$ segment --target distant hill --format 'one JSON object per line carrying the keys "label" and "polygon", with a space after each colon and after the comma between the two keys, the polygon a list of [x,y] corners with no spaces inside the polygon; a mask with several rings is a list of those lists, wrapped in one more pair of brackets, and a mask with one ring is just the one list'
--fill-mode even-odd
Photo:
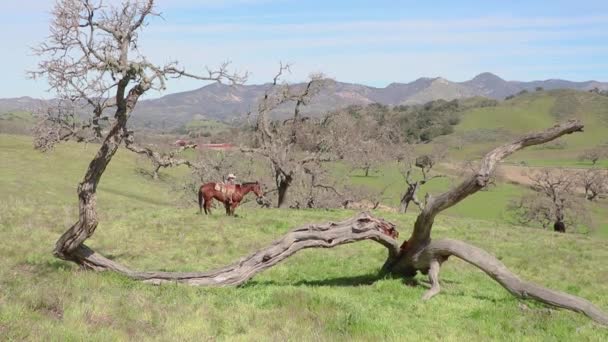
{"label": "distant hill", "polygon": [[[576,82],[555,79],[527,82],[507,81],[491,73],[485,72],[466,82],[454,82],[441,78],[421,78],[409,83],[392,83],[386,87],[378,88],[357,84],[338,82],[327,88],[303,110],[303,114],[313,116],[350,105],[363,105],[376,102],[387,105],[417,104],[439,99],[449,100],[479,96],[497,99],[501,99],[525,90],[530,91],[540,88],[547,90],[556,89],[570,89],[587,91],[596,88],[608,91],[608,83],[594,81]],[[211,84],[195,90],[167,95],[160,98],[141,101],[138,105],[131,122],[134,126],[154,128],[173,129],[184,126],[196,118],[214,119],[227,122],[243,117],[246,113],[255,109],[255,105],[270,85],[248,85],[232,86],[220,84]],[[38,104],[39,100],[26,97],[0,100],[0,112],[30,110]],[[274,114],[278,117],[284,117],[290,113],[291,108],[285,105]]]}
{"label": "distant hill", "polygon": [[[579,119],[585,124],[584,133],[565,136],[553,143],[524,150],[515,155],[516,160],[525,161],[531,165],[541,165],[581,167],[587,164],[576,159],[586,149],[602,146],[608,150],[608,96],[572,90],[557,89],[546,91],[535,91],[519,95],[509,100],[499,102],[497,106],[483,107],[473,107],[462,112],[460,123],[454,127],[456,131],[448,136],[438,137],[434,142],[452,147],[452,154],[459,159],[468,159],[477,158],[499,144],[531,131],[543,129],[559,122],[571,119]],[[608,160],[603,160],[601,165],[608,168]]]}

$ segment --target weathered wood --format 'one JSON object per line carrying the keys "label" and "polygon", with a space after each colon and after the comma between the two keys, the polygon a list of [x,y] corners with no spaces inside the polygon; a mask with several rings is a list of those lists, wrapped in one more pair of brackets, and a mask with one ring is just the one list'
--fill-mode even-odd
{"label": "weathered wood", "polygon": [[425,301],[440,293],[439,278],[440,265],[451,256],[455,256],[479,268],[515,296],[524,299],[530,298],[549,305],[582,313],[601,325],[608,325],[608,315],[585,299],[557,291],[551,290],[530,282],[522,281],[497,259],[482,249],[457,240],[444,240],[432,241],[430,236],[435,216],[444,210],[458,203],[468,196],[478,191],[487,185],[493,172],[500,161],[516,151],[529,146],[545,143],[567,134],[582,131],[583,125],[577,121],[569,121],[540,132],[527,135],[511,143],[499,147],[486,154],[478,171],[450,190],[434,198],[428,198],[427,202],[418,216],[410,239],[405,242],[396,258],[389,257],[383,267],[383,272],[391,272],[413,277],[418,270],[428,275],[432,287],[422,296]]}
{"label": "weathered wood", "polygon": [[424,250],[419,260],[429,260],[430,267],[429,275],[432,285],[431,289],[424,295],[423,299],[429,299],[439,293],[438,276],[440,263],[450,256],[455,256],[479,268],[506,289],[510,294],[523,299],[532,299],[551,306],[562,308],[581,313],[598,323],[608,326],[608,315],[587,300],[576,296],[546,288],[531,282],[522,280],[510,271],[506,266],[490,253],[462,241],[449,239],[444,239],[431,242]]}
{"label": "weathered wood", "polygon": [[83,245],[71,254],[72,258],[80,264],[91,270],[109,270],[121,273],[129,277],[149,283],[179,282],[194,285],[218,286],[237,285],[242,284],[257,274],[279,263],[302,249],[313,248],[331,248],[341,245],[364,240],[373,240],[386,247],[390,256],[394,257],[399,251],[399,246],[396,240],[398,233],[393,224],[382,219],[374,217],[366,213],[362,213],[354,217],[340,222],[330,222],[318,224],[309,224],[292,230],[268,246],[249,255],[230,265],[208,272],[144,272],[134,271],[113,261],[106,258]]}
{"label": "weathered wood", "polygon": [[468,196],[473,194],[487,185],[498,163],[513,153],[526,147],[545,143],[570,133],[582,131],[583,127],[582,123],[576,120],[571,120],[567,122],[556,125],[542,132],[529,134],[512,142],[496,148],[485,155],[481,162],[479,170],[452,189],[436,197],[429,197],[426,204],[416,220],[412,234],[408,242],[408,250],[400,256],[401,260],[391,261],[394,265],[394,271],[410,273],[412,261],[420,251],[430,243],[431,237],[431,231],[435,216],[444,210],[458,203]]}

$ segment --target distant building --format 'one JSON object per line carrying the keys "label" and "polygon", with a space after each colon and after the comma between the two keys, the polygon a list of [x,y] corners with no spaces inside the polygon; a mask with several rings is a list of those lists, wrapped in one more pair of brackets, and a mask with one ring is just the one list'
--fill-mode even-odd
{"label": "distant building", "polygon": [[219,150],[230,150],[235,148],[236,147],[234,144],[228,143],[211,143],[207,144],[200,144],[199,147],[204,149]]}

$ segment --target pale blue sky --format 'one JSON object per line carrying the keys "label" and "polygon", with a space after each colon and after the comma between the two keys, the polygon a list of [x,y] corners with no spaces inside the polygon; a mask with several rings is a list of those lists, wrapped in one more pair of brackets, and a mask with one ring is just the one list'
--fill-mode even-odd
{"label": "pale blue sky", "polygon": [[[608,81],[608,1],[518,1],[400,1],[378,0],[373,1],[261,0],[159,0],[156,5],[165,18],[153,20],[141,37],[141,47],[150,59],[160,64],[176,59],[191,70],[216,65],[227,59],[233,60],[234,67],[251,72],[250,83],[262,83],[270,80],[280,61],[293,63],[290,81],[301,81],[311,72],[322,72],[338,80],[382,87],[392,82],[408,82],[423,76],[434,77],[439,76],[456,81],[468,80],[480,72],[489,71],[509,80],[526,80],[561,78],[579,81],[592,79]],[[25,71],[35,68],[36,59],[28,48],[40,42],[48,33],[49,13],[53,0],[3,0],[0,4],[0,39],[2,43],[0,97],[32,96],[49,97],[45,82],[25,79]],[[199,82],[182,80],[170,82],[167,93],[195,89],[205,84]]]}

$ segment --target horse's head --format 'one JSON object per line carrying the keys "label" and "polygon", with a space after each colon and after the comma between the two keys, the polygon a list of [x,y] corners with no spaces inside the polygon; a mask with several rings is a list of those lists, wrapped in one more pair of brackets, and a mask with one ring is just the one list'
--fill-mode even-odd
{"label": "horse's head", "polygon": [[264,196],[263,192],[262,192],[260,183],[257,180],[254,184],[253,182],[252,190],[256,195],[259,199],[263,198]]}

